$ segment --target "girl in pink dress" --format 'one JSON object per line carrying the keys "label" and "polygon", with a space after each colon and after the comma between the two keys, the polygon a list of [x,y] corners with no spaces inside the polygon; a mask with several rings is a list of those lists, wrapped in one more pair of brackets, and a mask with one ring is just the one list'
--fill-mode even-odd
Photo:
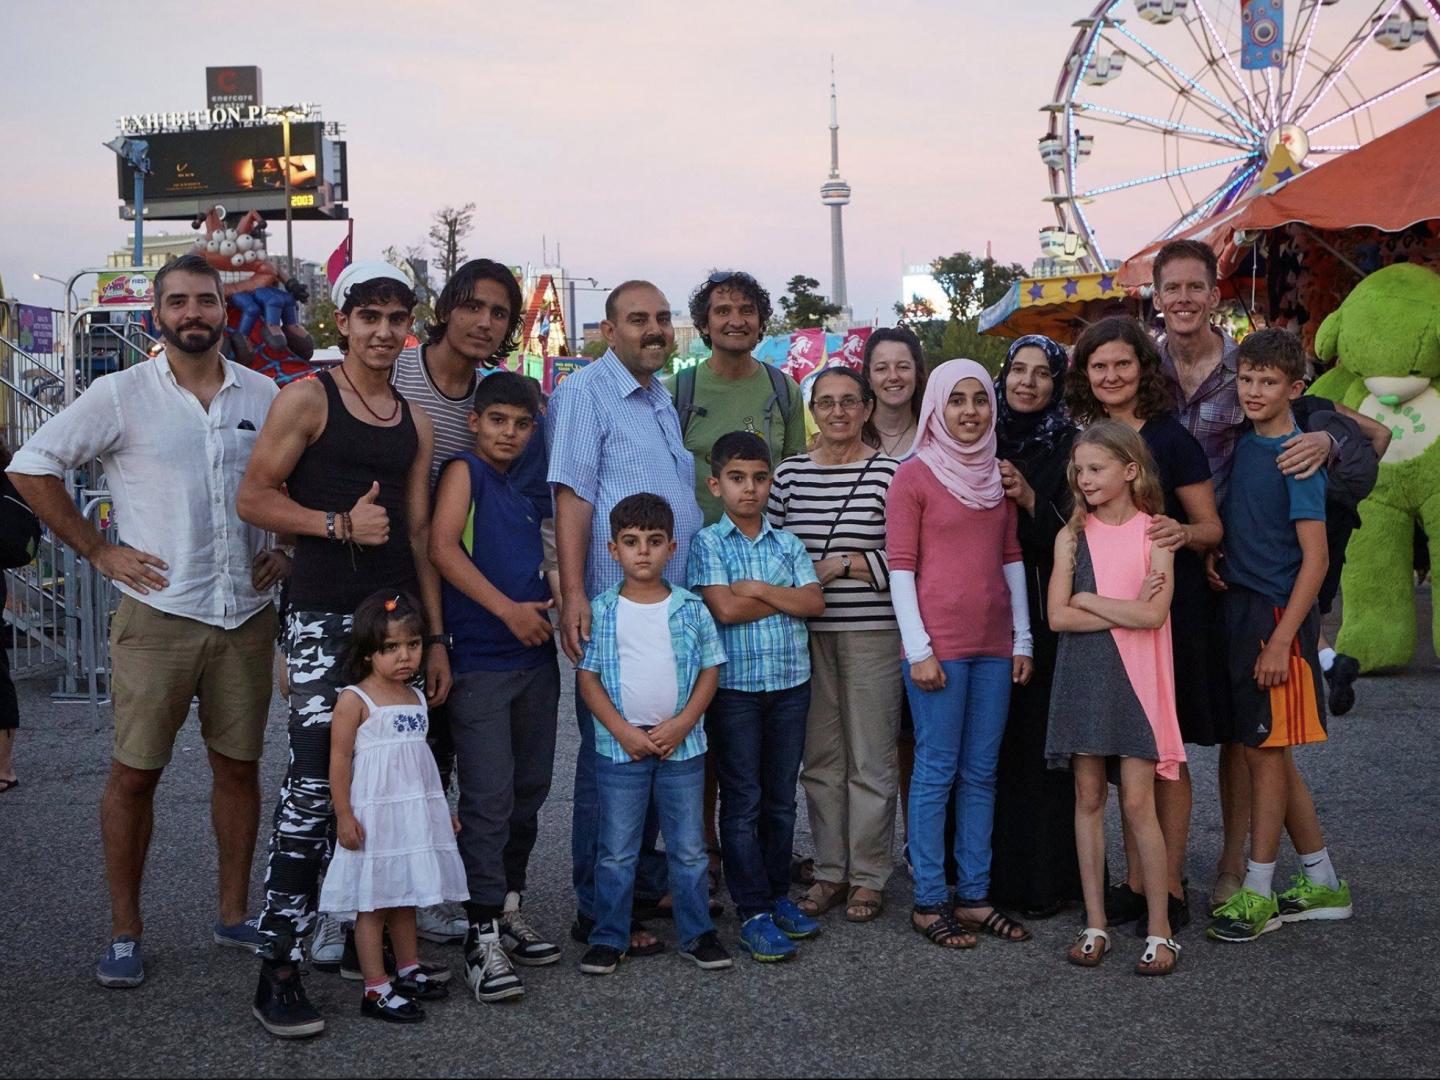
{"label": "girl in pink dress", "polygon": [[1165,847],[1155,810],[1154,778],[1175,779],[1185,758],[1176,710],[1169,610],[1173,591],[1173,553],[1150,541],[1145,532],[1164,504],[1153,461],[1140,436],[1125,424],[1106,420],[1089,427],[1075,439],[1068,473],[1076,509],[1069,526],[1058,535],[1049,590],[1050,626],[1060,635],[1045,755],[1052,767],[1071,767],[1076,781],[1076,839],[1088,923],[1067,955],[1071,962],[1084,967],[1098,966],[1109,947],[1104,906],[1104,810],[1107,797],[1107,763],[1118,758],[1123,816],[1138,846],[1149,919],[1145,950],[1135,971],[1143,975],[1167,975],[1173,970],[1181,948],[1170,937]]}

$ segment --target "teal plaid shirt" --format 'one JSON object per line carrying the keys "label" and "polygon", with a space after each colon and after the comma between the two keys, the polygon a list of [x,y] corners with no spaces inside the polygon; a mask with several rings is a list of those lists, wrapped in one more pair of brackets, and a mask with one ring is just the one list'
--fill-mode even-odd
{"label": "teal plaid shirt", "polygon": [[[671,640],[677,666],[677,685],[680,691],[674,713],[683,711],[702,670],[726,663],[726,655],[712,617],[702,600],[693,593],[672,584],[668,612]],[[620,585],[616,584],[593,599],[590,639],[579,669],[597,673],[611,702],[622,713],[621,675],[617,631],[617,615]],[[597,752],[618,764],[630,762],[630,756],[597,717],[594,721]],[[702,716],[669,760],[681,761],[704,754],[707,747]]]}
{"label": "teal plaid shirt", "polygon": [[[691,543],[687,576],[691,588],[729,584],[738,580],[754,580],[781,587],[799,587],[819,583],[809,554],[799,538],[764,521],[759,535],[752,542],[726,514],[715,524],[702,530]],[[811,678],[806,620],[780,612],[755,621],[719,626],[719,636],[729,660],[719,677],[721,688],[747,692],[778,691],[796,686]]]}

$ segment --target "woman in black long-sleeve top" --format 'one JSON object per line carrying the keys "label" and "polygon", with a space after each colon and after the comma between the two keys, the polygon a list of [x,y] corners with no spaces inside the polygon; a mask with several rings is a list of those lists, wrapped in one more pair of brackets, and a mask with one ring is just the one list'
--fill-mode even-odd
{"label": "woman in black long-sleeve top", "polygon": [[1068,773],[1046,768],[1044,752],[1057,638],[1049,628],[1045,607],[1056,535],[1067,522],[1072,506],[1066,475],[1072,441],[1077,431],[1063,406],[1063,382],[1069,359],[1063,347],[1047,337],[1032,334],[1014,341],[996,383],[998,453],[1006,494],[1017,503],[1019,538],[1027,574],[1031,626],[1034,637],[1034,673],[1028,685],[1013,687],[1008,722],[999,760],[992,860],[992,898],[996,904],[1021,908],[1031,918],[1055,914],[1065,902],[1082,899],[1073,829],[1074,788]]}

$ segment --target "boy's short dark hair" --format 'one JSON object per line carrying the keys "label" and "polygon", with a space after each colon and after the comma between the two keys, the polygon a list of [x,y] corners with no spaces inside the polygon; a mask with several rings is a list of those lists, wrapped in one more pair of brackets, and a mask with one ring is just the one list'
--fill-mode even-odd
{"label": "boy's short dark hair", "polygon": [[1276,369],[1283,373],[1289,381],[1303,381],[1307,372],[1307,363],[1303,347],[1299,338],[1286,330],[1275,328],[1268,328],[1248,334],[1238,346],[1237,366],[1242,363],[1256,369]]}
{"label": "boy's short dark hair", "polygon": [[540,403],[538,394],[532,381],[519,373],[507,371],[499,371],[479,379],[472,401],[472,408],[476,414],[482,414],[488,406],[494,404],[527,408],[532,416],[538,415]]}
{"label": "boy's short dark hair", "polygon": [[1215,251],[1207,244],[1193,239],[1177,239],[1166,243],[1155,256],[1152,266],[1153,285],[1158,289],[1161,285],[1164,268],[1171,262],[1182,259],[1194,259],[1204,263],[1209,284],[1213,287],[1218,283],[1218,261]]}
{"label": "boy's short dark hair", "polygon": [[674,514],[668,502],[660,496],[645,491],[626,497],[616,504],[610,513],[611,538],[616,541],[624,529],[638,529],[644,531],[663,531],[667,537],[673,539],[674,533]]}
{"label": "boy's short dark hair", "polygon": [[771,462],[769,449],[763,438],[755,433],[744,431],[734,431],[721,436],[713,445],[710,456],[712,476],[719,478],[725,465],[734,460],[753,461],[763,461],[768,466]]}

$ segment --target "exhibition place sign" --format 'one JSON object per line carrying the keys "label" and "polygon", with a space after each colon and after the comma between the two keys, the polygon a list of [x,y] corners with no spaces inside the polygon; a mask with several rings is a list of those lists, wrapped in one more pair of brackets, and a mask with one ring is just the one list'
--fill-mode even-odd
{"label": "exhibition place sign", "polygon": [[[123,135],[143,135],[227,127],[264,126],[281,122],[277,111],[257,105],[218,105],[210,108],[184,111],[154,112],[121,116],[117,121],[117,125]],[[299,104],[291,115],[292,123],[321,121],[321,106],[306,102]],[[324,135],[337,137],[341,132],[338,122],[326,122]]]}

